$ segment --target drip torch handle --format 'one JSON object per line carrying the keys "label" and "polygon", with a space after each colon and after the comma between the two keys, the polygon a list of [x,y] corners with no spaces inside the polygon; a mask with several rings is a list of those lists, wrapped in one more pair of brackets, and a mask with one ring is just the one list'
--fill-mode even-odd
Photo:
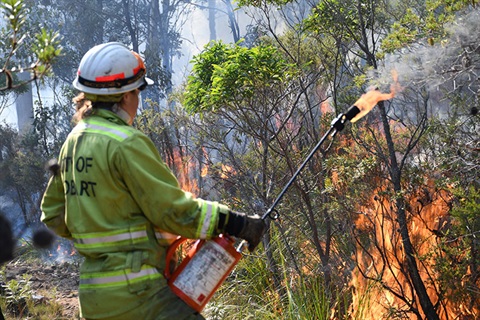
{"label": "drip torch handle", "polygon": [[171,263],[174,261],[173,258],[175,254],[176,249],[183,243],[188,239],[183,237],[179,236],[178,236],[176,240],[168,247],[166,254],[166,259],[165,257],[166,264],[164,272],[164,276],[168,281],[171,277],[172,270],[170,270]]}
{"label": "drip torch handle", "polygon": [[[271,206],[264,214],[261,219],[271,218],[269,219],[275,220],[279,218],[279,213],[275,208],[280,202],[286,192],[303,169],[306,165],[320,148],[330,134],[333,138],[340,131],[344,128],[346,121],[349,121],[359,114],[362,111],[355,105],[353,105],[344,113],[339,114],[331,123],[331,127],[329,129],[322,137],[311,151],[303,162],[277,197]],[[246,241],[242,241],[237,250],[241,251]]]}

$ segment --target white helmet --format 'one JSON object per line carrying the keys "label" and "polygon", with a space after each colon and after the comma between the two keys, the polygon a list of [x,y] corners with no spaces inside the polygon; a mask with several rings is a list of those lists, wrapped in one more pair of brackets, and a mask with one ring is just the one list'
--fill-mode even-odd
{"label": "white helmet", "polygon": [[145,76],[146,70],[143,60],[136,52],[132,51],[122,44],[117,42],[110,42],[104,44],[98,45],[92,48],[83,56],[78,69],[76,78],[73,82],[73,86],[77,89],[83,92],[98,95],[112,95],[127,92],[138,88],[142,90],[148,85],[153,84],[153,81]]}

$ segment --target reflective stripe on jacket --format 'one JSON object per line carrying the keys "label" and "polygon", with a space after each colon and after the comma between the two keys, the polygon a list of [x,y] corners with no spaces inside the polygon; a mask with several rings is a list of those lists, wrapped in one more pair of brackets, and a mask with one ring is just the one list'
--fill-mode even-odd
{"label": "reflective stripe on jacket", "polygon": [[84,274],[80,275],[80,289],[96,289],[104,287],[111,287],[126,286],[130,283],[139,282],[148,279],[160,279],[162,276],[159,271],[155,268],[147,266],[143,266],[139,271],[135,272],[129,269],[114,271],[94,273]]}
{"label": "reflective stripe on jacket", "polygon": [[151,296],[166,284],[162,275],[165,265],[165,250],[178,234],[191,239],[209,239],[223,230],[217,230],[219,210],[229,210],[218,203],[195,198],[189,192],[184,192],[168,167],[164,164],[151,140],[141,132],[129,126],[114,113],[106,110],[96,110],[93,115],[79,122],[68,136],[59,154],[60,174],[51,177],[42,200],[42,221],[59,235],[73,240],[76,248],[85,258],[82,268],[79,292],[81,311],[84,317],[113,316],[138,305],[139,296]]}
{"label": "reflective stripe on jacket", "polygon": [[148,238],[145,225],[127,229],[119,229],[114,231],[93,233],[77,234],[72,234],[75,247],[80,250],[86,250],[90,249],[93,250],[98,249],[103,250],[108,247],[121,247],[124,243],[132,244],[144,242],[148,241]]}

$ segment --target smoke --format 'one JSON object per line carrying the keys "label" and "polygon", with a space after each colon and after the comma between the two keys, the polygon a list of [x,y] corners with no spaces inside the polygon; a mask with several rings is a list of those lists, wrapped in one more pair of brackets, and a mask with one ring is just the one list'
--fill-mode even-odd
{"label": "smoke", "polygon": [[399,82],[406,87],[425,90],[429,93],[440,92],[444,94],[453,92],[475,96],[479,94],[480,56],[480,9],[476,8],[468,13],[459,14],[454,22],[445,27],[449,35],[447,39],[433,45],[429,45],[426,40],[413,45],[401,51],[391,55],[387,58],[384,66],[369,76],[375,81],[374,85],[391,82],[390,70],[395,69],[399,75]]}

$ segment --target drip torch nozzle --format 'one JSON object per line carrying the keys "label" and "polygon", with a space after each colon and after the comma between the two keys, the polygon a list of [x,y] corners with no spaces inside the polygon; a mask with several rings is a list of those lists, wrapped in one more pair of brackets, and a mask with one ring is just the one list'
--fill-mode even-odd
{"label": "drip torch nozzle", "polygon": [[359,114],[361,110],[356,106],[354,105],[350,107],[345,114],[345,115],[346,120],[352,120],[355,116]]}
{"label": "drip torch nozzle", "polygon": [[351,120],[361,112],[361,111],[357,106],[353,105],[344,113],[339,114],[332,122],[332,127],[339,131],[343,130],[346,121],[350,121]]}

